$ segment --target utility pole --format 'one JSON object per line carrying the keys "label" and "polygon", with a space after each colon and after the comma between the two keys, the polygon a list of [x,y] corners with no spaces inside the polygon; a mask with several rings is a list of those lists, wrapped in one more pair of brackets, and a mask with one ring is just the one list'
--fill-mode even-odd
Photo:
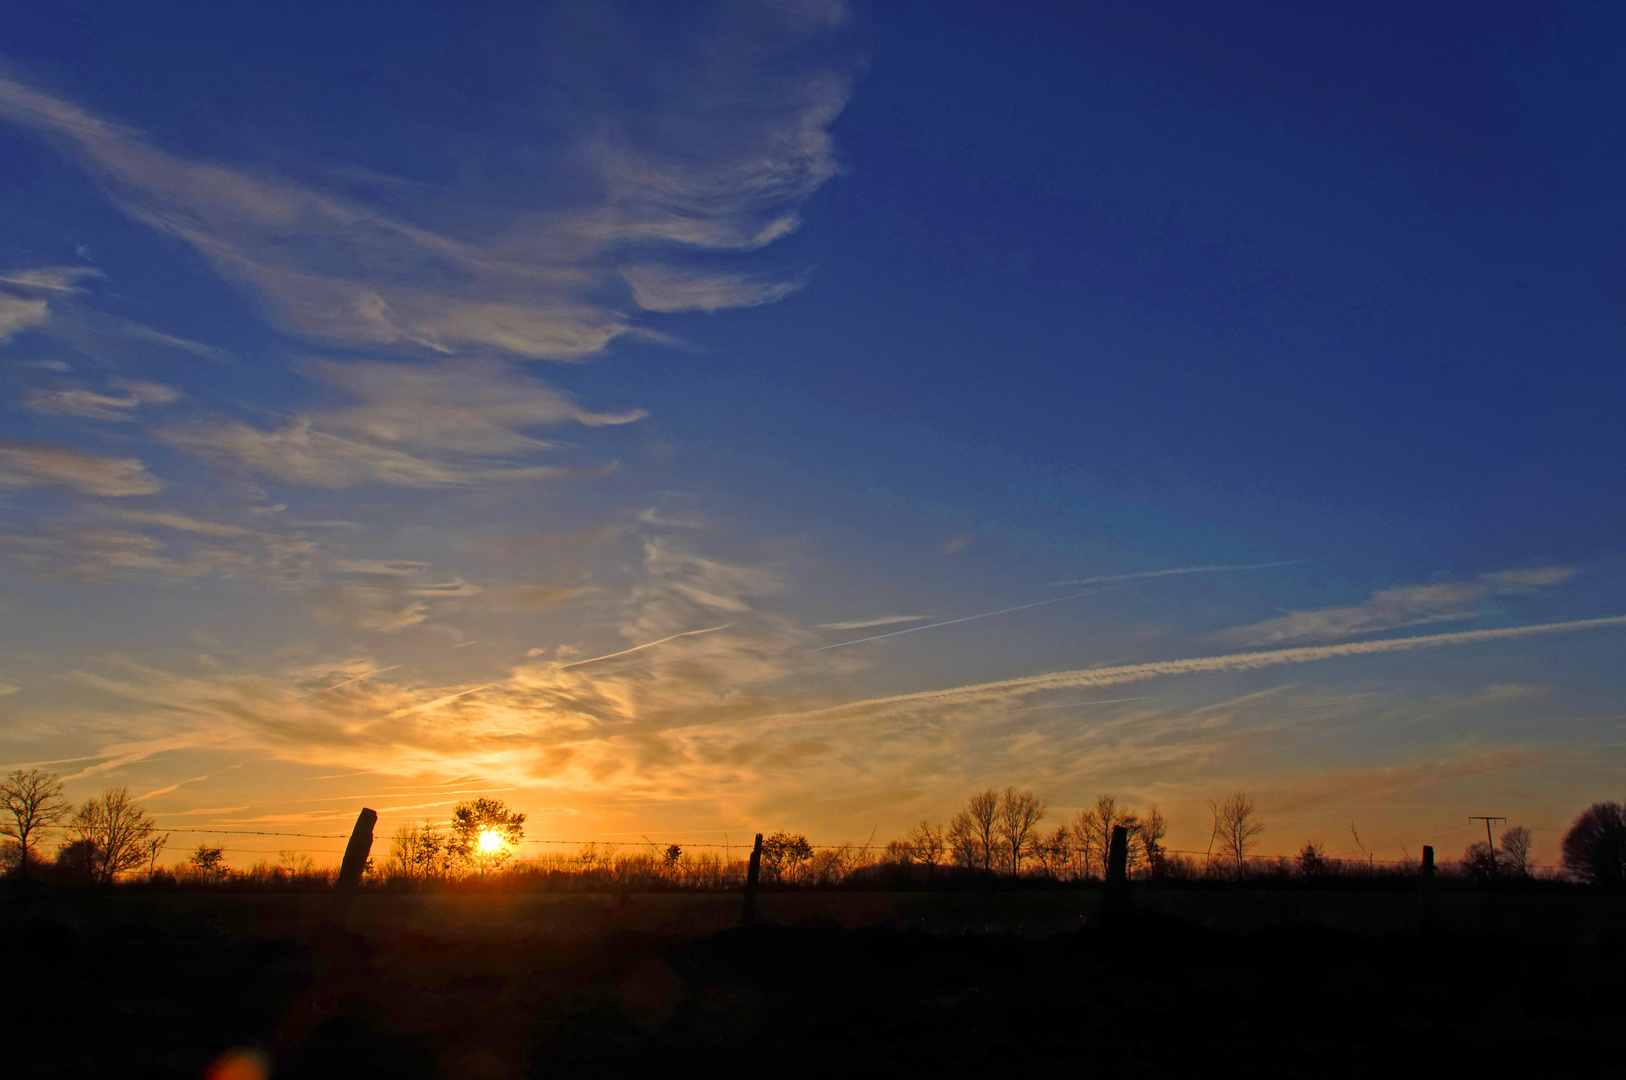
{"label": "utility pole", "polygon": [[1487,847],[1494,864],[1495,854],[1495,846],[1492,837],[1492,822],[1499,822],[1506,823],[1507,818],[1498,816],[1469,816],[1469,821],[1484,820],[1487,831]]}

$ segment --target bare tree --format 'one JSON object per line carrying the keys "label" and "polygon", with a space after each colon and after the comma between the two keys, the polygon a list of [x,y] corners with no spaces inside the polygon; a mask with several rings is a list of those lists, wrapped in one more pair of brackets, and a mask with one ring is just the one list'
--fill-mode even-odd
{"label": "bare tree", "polygon": [[1517,826],[1506,829],[1499,839],[1499,857],[1505,869],[1515,877],[1529,877],[1531,853],[1533,845],[1533,835],[1530,829],[1524,826]]}
{"label": "bare tree", "polygon": [[1087,864],[1098,866],[1102,876],[1106,875],[1112,834],[1115,827],[1122,826],[1133,833],[1138,823],[1137,817],[1125,808],[1120,808],[1114,795],[1102,794],[1097,797],[1095,806],[1080,813],[1075,827],[1084,850]]}
{"label": "bare tree", "polygon": [[1220,802],[1209,801],[1214,823],[1213,839],[1222,857],[1232,861],[1239,879],[1245,871],[1247,853],[1265,827],[1251,796],[1238,790]]}
{"label": "bare tree", "polygon": [[150,836],[142,846],[147,864],[147,873],[149,880],[153,878],[157,868],[157,860],[166,846],[170,838],[169,833]]}
{"label": "bare tree", "polygon": [[422,881],[444,878],[449,871],[452,855],[451,842],[434,822],[426,821],[419,825],[408,823],[398,827],[392,837],[389,858],[385,861],[384,872],[386,877]]}
{"label": "bare tree", "polygon": [[1080,811],[1069,827],[1081,873],[1085,878],[1090,877],[1094,866],[1097,841],[1097,830],[1095,826],[1095,808],[1086,808]]}
{"label": "bare tree", "polygon": [[1064,880],[1070,877],[1075,861],[1072,856],[1074,848],[1071,829],[1065,825],[1060,825],[1048,836],[1038,839],[1033,848],[1034,856],[1040,863],[1045,873],[1057,880]]}
{"label": "bare tree", "polygon": [[1158,872],[1162,865],[1165,854],[1163,841],[1166,836],[1168,827],[1167,822],[1154,805],[1145,819],[1141,821],[1134,835],[1135,845],[1154,875]]}
{"label": "bare tree", "polygon": [[454,807],[448,848],[450,853],[474,868],[483,876],[489,871],[501,868],[512,855],[510,848],[522,840],[526,814],[510,810],[502,800],[486,798],[460,803]]}
{"label": "bare tree", "polygon": [[120,873],[142,866],[148,859],[147,842],[156,829],[152,820],[130,795],[128,787],[106,788],[100,795],[86,801],[75,813],[69,825],[79,839],[94,846],[93,876],[98,880],[108,884]]}
{"label": "bare tree", "polygon": [[902,838],[908,846],[914,861],[926,866],[931,872],[943,863],[947,850],[944,828],[940,825],[933,826],[926,818],[917,824]]}
{"label": "bare tree", "polygon": [[14,839],[18,844],[17,863],[19,873],[26,873],[39,833],[61,823],[74,809],[63,797],[63,786],[57,776],[37,769],[25,771],[17,769],[0,781],[0,808],[13,819],[0,825],[0,835]]}
{"label": "bare tree", "polygon": [[950,821],[949,840],[956,862],[991,873],[998,850],[997,835],[999,818],[1000,792],[991,789],[968,797],[966,806]]}
{"label": "bare tree", "polygon": [[292,851],[284,850],[278,852],[278,861],[279,869],[294,879],[313,876],[316,872],[316,867],[313,859],[308,854]]}
{"label": "bare tree", "polygon": [[1040,799],[1030,790],[1019,790],[1008,786],[1000,796],[998,815],[998,836],[1010,866],[1013,878],[1019,877],[1022,859],[1030,852],[1035,840],[1038,823],[1044,818],[1048,809],[1047,801]]}

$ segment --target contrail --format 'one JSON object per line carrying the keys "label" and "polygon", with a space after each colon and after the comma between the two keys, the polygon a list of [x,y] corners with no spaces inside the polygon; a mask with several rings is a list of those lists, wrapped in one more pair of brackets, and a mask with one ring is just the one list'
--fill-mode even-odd
{"label": "contrail", "polygon": [[672,641],[680,638],[710,633],[730,627],[734,623],[730,623],[708,628],[683,632],[616,652],[598,657],[563,665],[557,670],[562,670],[585,665],[625,655]]}
{"label": "contrail", "polygon": [[428,702],[399,709],[385,716],[385,720],[398,718],[413,713],[433,709],[457,699],[492,687],[498,684],[486,684],[466,690],[451,694]]}
{"label": "contrail", "polygon": [[354,677],[320,689],[318,692],[332,691],[378,674],[395,670],[403,665],[393,665],[393,666],[366,672]]}
{"label": "contrail", "polygon": [[819,647],[816,652],[920,631],[1061,602],[1105,591],[1100,589],[1093,589],[1065,596],[1052,598],[989,612],[976,614],[837,643]]}
{"label": "contrail", "polygon": [[1252,564],[1232,564],[1168,569],[1091,577],[1050,583],[1052,587],[1112,582],[1190,574],[1272,568],[1307,563],[1315,560],[1306,558],[1300,559]]}
{"label": "contrail", "polygon": [[977,695],[1018,695],[1053,689],[1111,686],[1142,681],[1162,676],[1205,672],[1248,670],[1348,656],[1395,652],[1508,639],[1568,631],[1626,625],[1626,615],[1602,618],[1331,645],[1293,648],[1068,671],[864,700],[799,714],[804,716],[879,706],[918,703]]}
{"label": "contrail", "polygon": [[1097,699],[1034,707],[1013,711],[1012,715],[1034,711],[1039,711],[1111,703],[1115,703],[1151,699],[1148,695],[1115,699]]}
{"label": "contrail", "polygon": [[[1109,575],[1052,583],[1052,587],[1071,585],[1100,584],[1187,574],[1258,569],[1298,564],[1313,561],[1308,558],[1255,564],[1240,564],[1179,568],[1114,575]],[[993,611],[956,618],[871,636],[820,646],[816,652],[890,637],[1018,611],[1077,598],[1105,590],[1096,589]]]}

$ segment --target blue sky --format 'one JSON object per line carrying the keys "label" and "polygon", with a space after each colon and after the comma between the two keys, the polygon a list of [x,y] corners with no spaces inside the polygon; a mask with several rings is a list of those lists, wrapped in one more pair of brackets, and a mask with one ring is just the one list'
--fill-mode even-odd
{"label": "blue sky", "polygon": [[1177,844],[1207,840],[1205,800],[1247,787],[1265,809],[1273,851],[1319,837],[1339,849],[1353,820],[1382,857],[1471,841],[1468,813],[1500,813],[1532,826],[1548,859],[1572,814],[1619,788],[1623,593],[1620,437],[1626,295],[1618,13],[1599,5],[1374,5],[1351,11],[1165,4],[1128,11],[785,0],[774,3],[439,6],[284,5],[258,12],[185,4],[34,9],[10,26],[0,66],[0,758],[63,772],[76,796],[124,782],[172,829],[333,825],[364,799],[391,820],[442,815],[461,792],[501,792],[549,836],[694,838],[791,826],[828,841],[895,832],[987,785],[1035,786],[1062,820],[1105,790],[1170,816]]}

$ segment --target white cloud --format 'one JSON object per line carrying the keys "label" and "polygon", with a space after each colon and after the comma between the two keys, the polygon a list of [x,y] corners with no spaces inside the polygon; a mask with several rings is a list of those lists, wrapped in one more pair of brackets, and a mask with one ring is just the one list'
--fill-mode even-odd
{"label": "white cloud", "polygon": [[[798,207],[839,168],[828,129],[847,101],[854,60],[833,55],[827,26],[839,20],[840,6],[804,1],[778,10],[766,9],[693,41],[658,43],[658,76],[665,89],[651,114],[596,116],[582,145],[548,156],[562,168],[586,168],[592,174],[577,205],[533,207],[517,212],[507,228],[483,226],[461,237],[439,232],[358,198],[224,165],[188,160],[58,97],[0,78],[0,117],[57,138],[129,216],[191,244],[221,272],[256,292],[285,327],[308,337],[355,346],[567,360],[593,355],[635,327],[599,299],[621,260],[635,259],[634,286],[655,311],[762,303],[783,295],[788,285],[700,273],[686,279],[652,264],[651,245],[672,244],[720,250],[757,248],[796,228]],[[411,203],[436,222],[471,218],[468,195],[415,184]],[[43,318],[43,308],[18,309],[13,321]],[[814,46],[828,58],[811,60]]]}
{"label": "white cloud", "polygon": [[726,308],[756,306],[777,301],[801,287],[801,280],[782,280],[736,275],[690,273],[656,266],[644,265],[625,268],[620,272],[632,290],[634,302],[643,309],[660,312],[674,312],[694,310],[714,311]]}
{"label": "white cloud", "polygon": [[1574,567],[1546,567],[1529,569],[1497,571],[1465,581],[1393,588],[1379,591],[1361,605],[1299,611],[1251,625],[1229,629],[1213,635],[1215,639],[1234,646],[1277,644],[1294,641],[1335,639],[1408,626],[1473,617],[1481,601],[1563,583],[1576,574]]}
{"label": "white cloud", "polygon": [[586,411],[566,395],[535,380],[486,363],[428,366],[375,363],[342,364],[314,364],[312,375],[360,399],[356,406],[311,413],[269,432],[240,422],[210,423],[167,429],[161,436],[181,448],[295,484],[339,489],[372,482],[411,487],[552,479],[602,473],[608,466],[583,468],[512,464],[512,459],[553,449],[551,444],[525,433],[529,429],[572,422],[592,427],[630,423],[646,415],[640,410],[611,414]]}
{"label": "white cloud", "polygon": [[80,279],[102,277],[101,271],[88,267],[49,267],[40,269],[11,271],[0,275],[0,284],[20,289],[64,293],[75,293],[83,291],[76,285]]}
{"label": "white cloud", "polygon": [[0,293],[0,343],[4,343],[21,331],[44,324],[49,319],[48,304],[43,300],[28,300]]}
{"label": "white cloud", "polygon": [[104,458],[60,447],[13,442],[0,444],[0,490],[10,487],[48,487],[80,494],[113,497],[144,495],[159,491],[163,485],[148,473],[140,460]]}
{"label": "white cloud", "polygon": [[890,615],[866,619],[819,624],[819,629],[834,630],[854,630],[923,620],[931,616],[917,616]]}
{"label": "white cloud", "polygon": [[1051,690],[1114,686],[1177,675],[1251,670],[1351,656],[1370,655],[1506,640],[1579,630],[1626,626],[1626,615],[1604,618],[1402,638],[1180,659],[1059,672],[998,681],[870,699],[833,707],[822,712],[910,708],[950,701],[1007,700]]}
{"label": "white cloud", "polygon": [[166,404],[178,400],[179,394],[175,390],[155,383],[135,381],[122,381],[114,384],[120,392],[116,395],[99,393],[80,387],[56,388],[39,388],[30,392],[24,400],[25,407],[37,412],[109,421],[124,421],[132,419],[133,410],[144,405]]}

